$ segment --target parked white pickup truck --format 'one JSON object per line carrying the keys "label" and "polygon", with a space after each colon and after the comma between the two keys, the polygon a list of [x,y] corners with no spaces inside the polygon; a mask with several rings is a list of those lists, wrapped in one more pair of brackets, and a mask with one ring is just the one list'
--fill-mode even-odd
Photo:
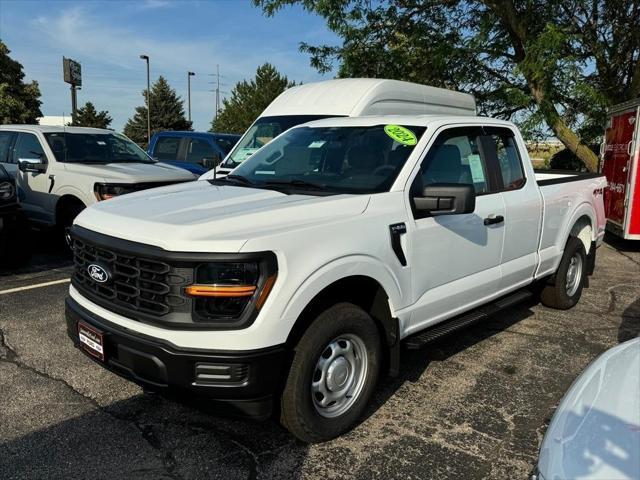
{"label": "parked white pickup truck", "polygon": [[19,201],[29,220],[38,226],[52,226],[69,227],[78,213],[87,206],[99,201],[129,192],[181,182],[194,180],[194,176],[185,170],[156,162],[128,138],[111,130],[79,127],[61,127],[30,125],[1,125],[0,130],[0,164],[15,178]]}
{"label": "parked white pickup truck", "polygon": [[605,222],[601,195],[607,180],[598,174],[534,174],[522,137],[513,124],[487,117],[422,115],[322,119],[290,129],[259,150],[223,179],[200,181],[137,193],[96,204],[79,215],[72,230],[76,267],[66,305],[68,332],[74,343],[108,369],[150,388],[186,390],[212,397],[252,416],[268,416],[276,404],[282,423],[297,437],[309,443],[333,438],[352,427],[360,417],[382,372],[397,373],[401,342],[415,348],[538,292],[545,305],[565,309],[576,304],[594,266],[596,248],[603,238]]}

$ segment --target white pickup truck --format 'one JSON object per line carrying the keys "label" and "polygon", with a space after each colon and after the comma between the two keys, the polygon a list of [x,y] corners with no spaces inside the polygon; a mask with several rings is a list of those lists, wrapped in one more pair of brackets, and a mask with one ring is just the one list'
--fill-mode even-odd
{"label": "white pickup truck", "polygon": [[28,125],[0,125],[0,163],[15,180],[20,204],[28,218],[34,225],[41,227],[58,226],[65,229],[70,227],[76,215],[87,206],[111,197],[148,188],[194,180],[194,176],[185,170],[154,161],[130,139],[111,130],[94,128]]}
{"label": "white pickup truck", "polygon": [[602,199],[605,177],[595,174],[535,174],[520,133],[512,123],[473,116],[426,115],[422,116],[374,116],[323,119],[292,128],[264,146],[223,179],[210,179],[141,192],[97,204],[79,215],[71,231],[76,265],[66,305],[68,332],[75,344],[105,367],[148,388],[204,394],[245,414],[264,417],[276,410],[283,424],[298,438],[311,443],[332,438],[353,427],[362,413],[381,373],[397,373],[401,343],[414,349],[536,293],[545,305],[566,310],[577,303],[594,267],[596,248],[603,238],[605,222]]}

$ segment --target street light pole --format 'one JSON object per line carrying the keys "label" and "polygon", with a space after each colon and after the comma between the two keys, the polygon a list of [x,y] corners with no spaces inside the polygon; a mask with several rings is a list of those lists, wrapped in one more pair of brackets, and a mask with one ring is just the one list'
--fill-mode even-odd
{"label": "street light pole", "polygon": [[146,60],[147,78],[147,93],[146,97],[147,103],[147,139],[149,145],[151,136],[150,110],[150,64],[148,55],[140,55],[140,59]]}
{"label": "street light pole", "polygon": [[191,121],[191,93],[190,80],[191,76],[194,76],[195,74],[194,72],[188,71],[188,119],[190,123]]}

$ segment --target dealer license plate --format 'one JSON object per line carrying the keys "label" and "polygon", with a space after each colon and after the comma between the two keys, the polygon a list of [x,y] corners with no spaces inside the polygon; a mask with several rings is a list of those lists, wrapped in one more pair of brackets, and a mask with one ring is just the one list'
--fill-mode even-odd
{"label": "dealer license plate", "polygon": [[104,342],[104,336],[102,332],[79,321],[78,326],[78,334],[81,345],[84,350],[91,355],[102,361],[105,361]]}

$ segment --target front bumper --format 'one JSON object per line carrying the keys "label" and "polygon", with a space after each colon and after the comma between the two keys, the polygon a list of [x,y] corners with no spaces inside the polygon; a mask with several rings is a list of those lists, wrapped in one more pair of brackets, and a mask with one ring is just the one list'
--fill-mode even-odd
{"label": "front bumper", "polygon": [[[68,296],[65,304],[67,332],[74,344],[90,358],[109,370],[148,389],[163,392],[187,393],[212,399],[227,407],[231,413],[260,418],[266,418],[271,414],[274,397],[279,391],[287,357],[284,345],[252,351],[231,351],[190,349],[180,348],[156,338],[141,334],[117,325],[94,314]],[[78,322],[82,322],[103,333],[105,361],[99,361],[81,348],[78,336]]]}

